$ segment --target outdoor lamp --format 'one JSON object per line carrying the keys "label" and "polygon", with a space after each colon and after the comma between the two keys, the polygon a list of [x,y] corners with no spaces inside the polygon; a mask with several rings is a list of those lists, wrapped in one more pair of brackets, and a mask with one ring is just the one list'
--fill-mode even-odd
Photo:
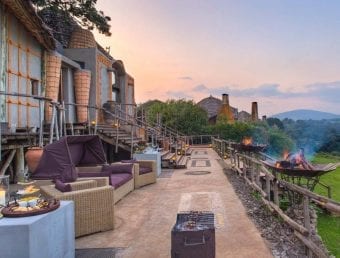
{"label": "outdoor lamp", "polygon": [[0,176],[0,205],[1,205],[5,206],[8,199],[9,191],[9,175],[4,175]]}

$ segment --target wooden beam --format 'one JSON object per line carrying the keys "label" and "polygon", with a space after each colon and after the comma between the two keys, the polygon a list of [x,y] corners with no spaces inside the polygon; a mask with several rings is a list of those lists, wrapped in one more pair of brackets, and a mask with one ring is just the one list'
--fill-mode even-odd
{"label": "wooden beam", "polygon": [[295,191],[299,193],[307,196],[314,200],[325,203],[332,203],[336,207],[338,206],[340,213],[340,203],[328,198],[317,194],[312,192],[307,189],[297,185],[281,180],[279,180],[279,184],[291,190]]}
{"label": "wooden beam", "polygon": [[303,242],[303,244],[307,246],[316,256],[316,257],[321,258],[328,258],[329,256],[321,249],[314,243],[312,242],[308,239],[299,233],[300,232],[294,231],[294,233],[297,237],[299,239]]}
{"label": "wooden beam", "polygon": [[275,210],[276,213],[288,224],[295,230],[301,233],[301,234],[306,236],[310,234],[309,233],[307,229],[303,226],[299,224],[292,219],[288,216],[276,205],[270,202],[268,202],[267,205],[268,205]]}
{"label": "wooden beam", "polygon": [[4,175],[8,167],[12,161],[14,156],[15,156],[16,150],[17,149],[13,149],[13,151],[12,149],[7,159],[2,167],[0,171],[0,175]]}

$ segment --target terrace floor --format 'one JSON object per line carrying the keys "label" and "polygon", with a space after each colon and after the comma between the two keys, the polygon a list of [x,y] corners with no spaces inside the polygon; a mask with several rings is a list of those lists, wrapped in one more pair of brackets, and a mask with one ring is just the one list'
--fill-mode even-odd
{"label": "terrace floor", "polygon": [[[95,234],[76,239],[76,248],[118,248],[117,257],[136,257],[140,258],[159,257],[170,257],[171,245],[171,230],[176,220],[177,213],[181,211],[199,210],[204,211],[213,211],[215,215],[216,241],[216,257],[273,257],[266,243],[255,226],[247,216],[246,212],[241,202],[238,198],[218,162],[219,156],[210,148],[196,148],[192,154],[187,169],[174,170],[174,172],[163,172],[155,184],[143,187],[134,191],[117,203],[115,207],[115,230]],[[203,175],[187,175],[186,172],[206,171],[211,173]]]}

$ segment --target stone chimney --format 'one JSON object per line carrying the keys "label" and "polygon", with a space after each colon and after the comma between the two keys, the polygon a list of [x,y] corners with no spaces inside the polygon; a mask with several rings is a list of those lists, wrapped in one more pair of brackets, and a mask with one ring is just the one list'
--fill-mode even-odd
{"label": "stone chimney", "polygon": [[229,95],[227,94],[222,94],[222,104],[227,105],[229,108]]}
{"label": "stone chimney", "polygon": [[258,115],[258,103],[256,102],[252,102],[251,117],[252,121],[257,121],[259,120]]}
{"label": "stone chimney", "polygon": [[222,104],[220,109],[218,113],[219,116],[223,116],[227,118],[228,122],[233,123],[234,121],[234,117],[231,108],[229,104],[229,95],[227,94],[222,94]]}

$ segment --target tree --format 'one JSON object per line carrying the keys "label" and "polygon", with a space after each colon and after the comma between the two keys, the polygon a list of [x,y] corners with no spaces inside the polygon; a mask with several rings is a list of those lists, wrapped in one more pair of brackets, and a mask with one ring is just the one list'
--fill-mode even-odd
{"label": "tree", "polygon": [[277,157],[282,157],[284,151],[290,151],[294,149],[295,145],[292,139],[281,130],[277,128],[274,127],[269,129],[269,139],[267,152],[272,155],[276,156]]}
{"label": "tree", "polygon": [[194,104],[193,101],[188,101],[181,99],[179,100],[169,100],[164,103],[156,101],[152,103],[144,106],[146,111],[147,121],[151,124],[155,125],[156,123],[158,114],[160,115],[161,123],[166,126],[175,129],[184,134],[188,135],[199,134],[204,132],[208,123],[207,113],[200,107]]}
{"label": "tree", "polygon": [[284,126],[281,120],[277,118],[269,118],[266,120],[269,126],[274,127],[272,126],[277,126],[279,128],[283,130],[284,128]]}
{"label": "tree", "polygon": [[41,10],[48,9],[53,12],[56,12],[64,14],[66,20],[71,19],[75,20],[78,24],[90,30],[92,30],[96,27],[100,33],[110,36],[111,35],[109,21],[112,19],[108,16],[105,16],[102,11],[98,11],[95,7],[97,0],[30,0]]}

